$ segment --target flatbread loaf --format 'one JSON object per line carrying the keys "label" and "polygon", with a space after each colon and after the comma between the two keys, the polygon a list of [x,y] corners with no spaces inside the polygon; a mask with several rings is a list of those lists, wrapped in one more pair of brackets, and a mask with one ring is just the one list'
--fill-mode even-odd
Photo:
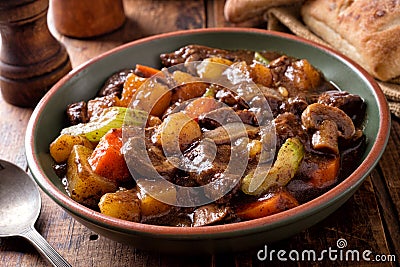
{"label": "flatbread loaf", "polygon": [[387,81],[400,76],[400,1],[395,0],[309,0],[304,3],[301,9],[301,13],[304,23],[317,35],[344,54],[356,61],[375,77],[383,81]]}
{"label": "flatbread loaf", "polygon": [[301,4],[302,0],[226,0],[224,8],[224,15],[226,20],[235,23],[240,23],[249,20],[253,19],[254,17],[263,16],[266,10],[272,7],[282,6],[284,5]]}

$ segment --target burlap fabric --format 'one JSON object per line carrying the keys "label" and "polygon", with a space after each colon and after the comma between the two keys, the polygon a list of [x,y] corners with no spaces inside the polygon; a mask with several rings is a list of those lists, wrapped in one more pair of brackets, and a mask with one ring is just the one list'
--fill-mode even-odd
{"label": "burlap fabric", "polygon": [[[286,6],[284,7],[275,7],[268,9],[264,15],[264,19],[267,20],[268,28],[270,30],[290,32],[296,35],[313,41],[322,44],[329,46],[331,46],[320,38],[311,32],[302,22],[299,12],[299,6]],[[382,82],[378,80],[377,81],[387,98],[390,110],[396,117],[400,118],[400,77],[389,82]]]}

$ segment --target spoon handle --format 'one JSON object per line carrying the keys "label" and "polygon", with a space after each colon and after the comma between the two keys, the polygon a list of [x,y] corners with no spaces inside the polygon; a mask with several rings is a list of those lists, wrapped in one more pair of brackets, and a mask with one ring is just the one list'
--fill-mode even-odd
{"label": "spoon handle", "polygon": [[23,236],[24,237],[30,241],[45,258],[47,258],[52,265],[58,267],[64,267],[62,266],[68,267],[66,266],[71,267],[71,265],[52,247],[36,230],[32,225],[19,235]]}

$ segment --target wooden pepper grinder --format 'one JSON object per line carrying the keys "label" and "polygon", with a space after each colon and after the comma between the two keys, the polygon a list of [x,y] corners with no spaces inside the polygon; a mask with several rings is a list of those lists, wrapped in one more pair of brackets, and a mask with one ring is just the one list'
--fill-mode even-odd
{"label": "wooden pepper grinder", "polygon": [[0,66],[0,85],[3,98],[8,102],[15,105],[25,107],[34,107],[46,92],[62,77],[71,70],[71,64],[66,49],[51,34],[47,25],[47,12],[49,4],[49,0],[1,0],[0,5],[0,26],[2,45],[1,43]]}
{"label": "wooden pepper grinder", "polygon": [[53,17],[54,24],[57,31],[62,34],[70,37],[81,38],[87,38],[97,36],[111,32],[121,27],[124,23],[126,19],[122,0],[51,0],[50,4]]}

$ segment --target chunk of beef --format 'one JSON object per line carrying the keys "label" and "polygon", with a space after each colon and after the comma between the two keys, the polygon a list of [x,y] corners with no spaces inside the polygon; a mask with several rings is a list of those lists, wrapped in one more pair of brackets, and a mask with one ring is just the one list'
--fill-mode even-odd
{"label": "chunk of beef", "polygon": [[210,139],[218,145],[223,144],[230,144],[236,140],[240,138],[247,137],[253,139],[257,137],[259,133],[259,127],[252,126],[247,124],[245,124],[241,123],[228,123],[213,130],[204,132],[203,137]]}
{"label": "chunk of beef", "polygon": [[167,67],[186,62],[199,61],[203,60],[210,57],[220,57],[228,59],[232,61],[247,61],[251,63],[254,57],[254,52],[245,50],[231,51],[214,48],[198,45],[188,45],[176,51],[171,53],[161,54],[160,57],[163,65]]}
{"label": "chunk of beef", "polygon": [[[224,204],[228,205],[231,199],[240,192],[241,192],[240,187],[241,186],[240,182],[240,178],[239,174],[227,173],[216,173],[210,180],[210,186],[205,188],[204,191],[206,196],[211,199],[216,199],[215,204]],[[222,192],[228,192],[220,198],[216,195]]]}
{"label": "chunk of beef", "polygon": [[215,98],[229,106],[234,107],[234,109],[238,109],[249,108],[248,104],[245,101],[245,100],[232,91],[228,89],[224,88],[225,89],[218,90],[216,94]]}
{"label": "chunk of beef", "polygon": [[186,208],[170,207],[169,211],[165,213],[162,213],[157,216],[148,216],[142,217],[140,222],[146,224],[158,225],[171,226],[190,227],[192,223],[192,220],[186,215],[193,212],[193,208]]}
{"label": "chunk of beef", "polygon": [[199,124],[204,128],[209,129],[213,129],[225,124],[230,123],[239,122],[241,118],[238,115],[238,114],[229,107],[223,107],[211,111],[206,113],[199,116]]}
{"label": "chunk of beef", "polygon": [[315,187],[311,184],[301,179],[292,179],[288,184],[287,186],[287,190],[300,202],[298,203],[303,203],[307,202],[320,195],[326,191],[326,189],[317,188]]}
{"label": "chunk of beef", "polygon": [[115,106],[115,104],[118,100],[117,96],[113,94],[109,95],[108,95],[101,97],[97,97],[94,99],[89,100],[87,104],[87,112],[89,120],[99,117],[104,110],[104,109]]}
{"label": "chunk of beef", "polygon": [[366,145],[366,137],[363,133],[360,137],[355,140],[352,140],[352,142],[348,142],[345,146],[341,146],[341,150],[343,151],[341,155],[341,161],[342,166],[340,174],[340,179],[343,179],[352,173],[359,165],[358,163],[360,160],[365,151]]}
{"label": "chunk of beef", "polygon": [[103,86],[98,93],[98,96],[104,96],[116,94],[119,98],[121,95],[123,88],[124,82],[125,82],[128,75],[134,71],[133,69],[123,69],[109,77]]}
{"label": "chunk of beef", "polygon": [[61,179],[62,179],[66,176],[67,172],[68,165],[67,167],[67,162],[62,162],[64,163],[56,163],[52,166],[54,171],[55,171],[56,175]]}
{"label": "chunk of beef", "polygon": [[236,111],[236,113],[244,124],[252,125],[254,126],[258,126],[258,122],[255,113],[246,109],[242,109],[244,110],[240,110]]}
{"label": "chunk of beef", "polygon": [[308,201],[327,191],[336,185],[339,181],[339,158],[326,155],[320,155],[313,153],[306,153],[296,174],[295,179],[293,179],[288,183],[287,188],[292,195],[301,203],[307,202]]}
{"label": "chunk of beef", "polygon": [[215,224],[222,221],[223,219],[229,215],[230,211],[231,210],[227,207],[214,204],[207,204],[209,205],[202,206],[196,209],[193,213],[193,226],[195,227],[208,225]]}
{"label": "chunk of beef", "polygon": [[287,112],[292,113],[300,117],[302,113],[306,108],[308,105],[306,98],[301,96],[297,96],[295,97],[291,97],[285,100],[280,107],[280,111],[283,112]]}
{"label": "chunk of beef", "polygon": [[270,68],[272,73],[273,79],[275,85],[279,85],[283,78],[287,68],[291,63],[293,61],[289,57],[284,55],[270,62],[269,67]]}
{"label": "chunk of beef", "polygon": [[74,103],[67,106],[66,114],[67,114],[68,123],[71,125],[75,125],[81,123],[85,123],[89,121],[87,105],[88,104],[84,101],[79,101],[81,102]]}
{"label": "chunk of beef", "polygon": [[279,115],[280,111],[280,106],[282,105],[282,101],[281,98],[277,97],[273,95],[264,95],[267,101],[271,111],[274,118]]}
{"label": "chunk of beef", "polygon": [[199,124],[204,128],[209,129],[213,129],[225,124],[238,122],[242,122],[249,125],[257,126],[258,124],[256,116],[253,112],[246,109],[240,110],[234,112],[231,108],[227,107],[223,107],[209,112],[203,115],[199,116]]}
{"label": "chunk of beef", "polygon": [[290,113],[286,112],[277,116],[274,120],[275,127],[276,131],[277,143],[277,148],[282,147],[280,146],[284,143],[286,139],[293,137],[298,137],[302,140],[303,144],[307,144],[306,140],[308,139],[307,134],[304,130],[298,117],[292,113]]}
{"label": "chunk of beef", "polygon": [[364,100],[360,96],[348,93],[344,91],[328,91],[321,94],[318,99],[318,103],[324,104],[330,106],[336,107],[344,111],[352,120],[354,124],[358,129],[365,118],[366,106]]}
{"label": "chunk of beef", "polygon": [[146,138],[146,141],[140,137],[135,136],[128,139],[123,148],[126,161],[132,172],[133,169],[136,173],[138,175],[149,178],[157,178],[161,175],[167,179],[172,179],[177,170],[177,169],[164,155],[161,149],[150,142],[148,138]]}
{"label": "chunk of beef", "polygon": [[[244,61],[248,64],[252,64],[254,57],[254,51],[244,50],[226,50],[209,47],[205,46],[197,45],[189,45],[181,48],[176,51],[169,53],[161,54],[160,57],[163,65],[167,67],[187,62],[200,61],[210,57],[219,57],[227,59],[234,62]],[[270,52],[260,52],[266,59],[271,60],[276,58],[280,55],[278,53]]]}
{"label": "chunk of beef", "polygon": [[184,154],[184,158],[181,162],[182,166],[182,169],[188,169],[190,179],[194,180],[197,184],[202,185],[208,184],[212,178],[216,173],[221,173],[225,171],[230,160],[231,149],[230,145],[222,145],[216,146],[212,140],[205,138],[198,145],[188,152]]}

